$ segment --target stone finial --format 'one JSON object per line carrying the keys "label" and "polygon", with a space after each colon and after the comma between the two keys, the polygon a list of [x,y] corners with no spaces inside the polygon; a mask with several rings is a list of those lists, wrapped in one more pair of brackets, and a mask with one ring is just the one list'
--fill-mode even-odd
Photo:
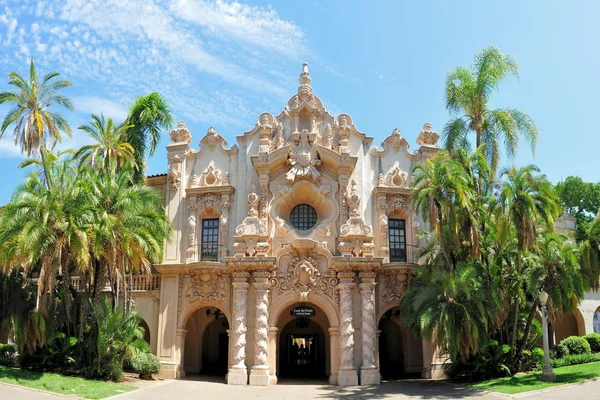
{"label": "stone finial", "polygon": [[439,139],[440,135],[436,132],[432,130],[432,127],[430,123],[425,123],[417,138],[417,144],[422,146],[426,146],[437,147],[437,143]]}
{"label": "stone finial", "polygon": [[190,143],[192,138],[189,130],[183,121],[180,121],[177,125],[176,129],[171,130],[170,135],[172,142],[177,143]]}
{"label": "stone finial", "polygon": [[302,68],[302,74],[301,72],[299,81],[300,85],[306,85],[310,86],[312,82],[308,68],[308,63],[304,62]]}

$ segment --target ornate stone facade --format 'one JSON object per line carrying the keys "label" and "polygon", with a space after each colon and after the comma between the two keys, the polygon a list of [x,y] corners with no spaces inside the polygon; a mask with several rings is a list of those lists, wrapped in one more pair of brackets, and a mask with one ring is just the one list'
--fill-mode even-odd
{"label": "ornate stone facade", "polygon": [[[166,377],[182,377],[187,371],[198,372],[226,359],[227,383],[260,385],[275,384],[288,363],[290,337],[316,340],[313,349],[321,363],[313,368],[328,376],[330,383],[342,385],[375,384],[381,381],[378,332],[383,315],[398,304],[417,263],[413,256],[394,260],[389,246],[392,234],[395,239],[394,245],[406,254],[415,254],[419,244],[418,230],[427,228],[410,204],[410,184],[413,167],[435,152],[438,136],[427,123],[418,136],[419,149],[410,153],[408,140],[395,128],[379,148],[371,146],[373,139],[358,130],[350,114],[330,115],[314,92],[307,63],[302,66],[298,89],[279,114],[261,113],[252,129],[238,136],[236,144],[228,148],[227,141],[211,126],[201,139],[197,150],[191,147],[192,133],[181,121],[171,133],[167,170],[161,188],[165,189],[166,212],[173,225],[174,235],[165,245],[163,264],[156,266],[161,278],[156,347]],[[432,352],[417,352],[409,367],[432,371]],[[390,232],[391,219],[403,220],[401,230]],[[297,306],[309,313],[304,316],[293,313]],[[299,328],[311,330],[311,336],[296,332]]]}

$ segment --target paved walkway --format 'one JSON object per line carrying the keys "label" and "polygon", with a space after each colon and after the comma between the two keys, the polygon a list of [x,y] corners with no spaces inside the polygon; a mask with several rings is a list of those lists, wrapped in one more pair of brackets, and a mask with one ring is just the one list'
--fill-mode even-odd
{"label": "paved walkway", "polygon": [[[379,386],[341,388],[324,384],[320,382],[299,383],[291,381],[283,382],[278,385],[269,387],[229,386],[222,383],[193,380],[173,380],[160,382],[154,385],[110,398],[112,400],[181,400],[202,398],[204,400],[231,399],[242,400],[258,399],[262,400],[313,399],[382,399],[413,400],[429,399],[494,400],[509,399],[507,395],[488,394],[461,386],[442,382],[426,381],[410,381],[386,382]],[[522,394],[511,397],[527,400],[596,400],[600,398],[600,379],[533,394]],[[0,399],[37,400],[64,400],[68,397],[42,393],[5,385],[0,383]]]}

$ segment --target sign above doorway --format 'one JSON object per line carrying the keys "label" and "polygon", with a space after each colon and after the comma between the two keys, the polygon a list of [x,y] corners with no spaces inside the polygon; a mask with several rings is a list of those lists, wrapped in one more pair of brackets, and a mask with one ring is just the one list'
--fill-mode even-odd
{"label": "sign above doorway", "polygon": [[311,307],[307,306],[299,306],[294,308],[290,311],[291,315],[295,316],[297,318],[307,318],[312,317],[316,314],[315,310]]}

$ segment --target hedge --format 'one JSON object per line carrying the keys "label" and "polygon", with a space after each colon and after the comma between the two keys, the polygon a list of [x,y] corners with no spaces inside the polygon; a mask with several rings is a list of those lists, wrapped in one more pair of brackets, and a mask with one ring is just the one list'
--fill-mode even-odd
{"label": "hedge", "polygon": [[559,359],[555,359],[551,360],[551,364],[553,368],[557,368],[572,365],[582,364],[587,363],[600,361],[600,353],[583,353],[585,354],[568,355],[564,357]]}

